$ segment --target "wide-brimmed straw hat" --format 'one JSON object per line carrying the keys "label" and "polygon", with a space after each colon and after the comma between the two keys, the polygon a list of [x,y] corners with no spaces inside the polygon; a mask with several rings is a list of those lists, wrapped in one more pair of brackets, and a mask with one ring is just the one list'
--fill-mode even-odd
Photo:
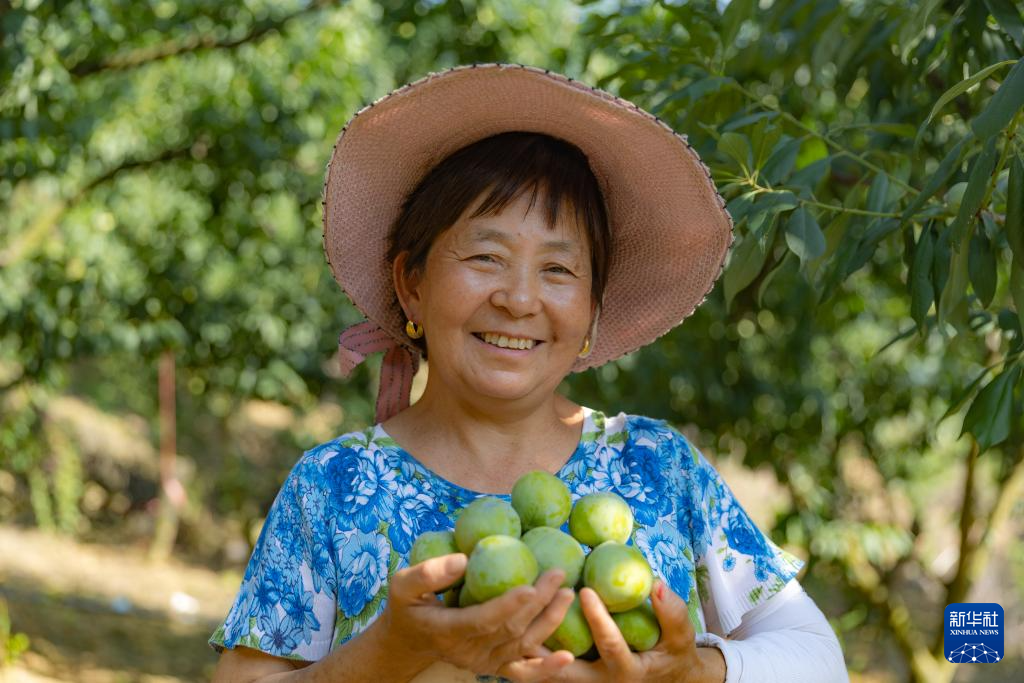
{"label": "wide-brimmed straw hat", "polygon": [[657,118],[628,101],[548,70],[516,64],[482,64],[452,68],[407,84],[358,111],[341,131],[329,163],[324,188],[324,247],[334,278],[368,320],[345,330],[339,340],[340,366],[345,376],[372,351],[385,351],[375,417],[380,423],[409,406],[409,393],[421,353],[404,331],[407,322],[394,294],[391,265],[386,258],[388,233],[406,199],[431,168],[458,149],[495,134],[511,131],[544,133],[573,143],[586,155],[604,197],[611,235],[611,261],[594,343],[588,356],[576,360],[573,373],[599,366],[652,342],[686,319],[705,300],[722,271],[732,240],[732,221],[706,167],[686,139]]}

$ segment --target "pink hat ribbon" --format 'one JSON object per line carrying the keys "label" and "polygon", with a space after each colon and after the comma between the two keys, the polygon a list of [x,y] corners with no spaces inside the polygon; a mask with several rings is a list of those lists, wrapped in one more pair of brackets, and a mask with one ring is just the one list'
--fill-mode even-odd
{"label": "pink hat ribbon", "polygon": [[367,354],[385,350],[380,375],[380,384],[377,397],[375,422],[380,424],[409,406],[412,380],[418,368],[420,356],[409,351],[375,323],[369,320],[346,328],[339,336],[339,365],[342,376],[348,378],[355,367],[364,361]]}

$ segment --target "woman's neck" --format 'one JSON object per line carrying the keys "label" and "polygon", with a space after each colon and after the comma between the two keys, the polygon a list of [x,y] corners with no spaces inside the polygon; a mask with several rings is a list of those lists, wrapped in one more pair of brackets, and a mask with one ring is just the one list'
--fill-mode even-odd
{"label": "woman's neck", "polygon": [[555,472],[570,458],[579,442],[584,416],[583,409],[557,393],[550,394],[546,400],[532,406],[519,402],[498,402],[494,405],[481,405],[458,400],[450,394],[429,391],[429,385],[420,400],[381,426],[404,448],[440,475],[467,488],[492,492],[506,492],[521,474],[536,469]]}

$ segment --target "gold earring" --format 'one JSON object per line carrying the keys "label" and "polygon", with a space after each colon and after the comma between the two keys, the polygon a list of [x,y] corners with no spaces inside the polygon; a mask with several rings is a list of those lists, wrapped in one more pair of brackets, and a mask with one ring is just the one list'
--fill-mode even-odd
{"label": "gold earring", "polygon": [[405,329],[408,336],[413,339],[417,339],[423,336],[423,329],[422,325],[418,325],[411,320],[408,320]]}
{"label": "gold earring", "polygon": [[589,337],[585,339],[584,345],[577,357],[583,358],[587,356],[589,352],[590,348],[590,341]]}

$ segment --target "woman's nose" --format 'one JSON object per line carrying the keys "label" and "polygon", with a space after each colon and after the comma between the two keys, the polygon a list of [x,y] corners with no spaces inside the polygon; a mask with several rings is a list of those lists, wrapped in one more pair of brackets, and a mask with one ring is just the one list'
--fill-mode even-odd
{"label": "woman's nose", "polygon": [[521,317],[536,313],[540,310],[540,274],[526,268],[509,269],[505,272],[505,276],[492,295],[491,300],[495,306],[507,309],[514,317]]}

